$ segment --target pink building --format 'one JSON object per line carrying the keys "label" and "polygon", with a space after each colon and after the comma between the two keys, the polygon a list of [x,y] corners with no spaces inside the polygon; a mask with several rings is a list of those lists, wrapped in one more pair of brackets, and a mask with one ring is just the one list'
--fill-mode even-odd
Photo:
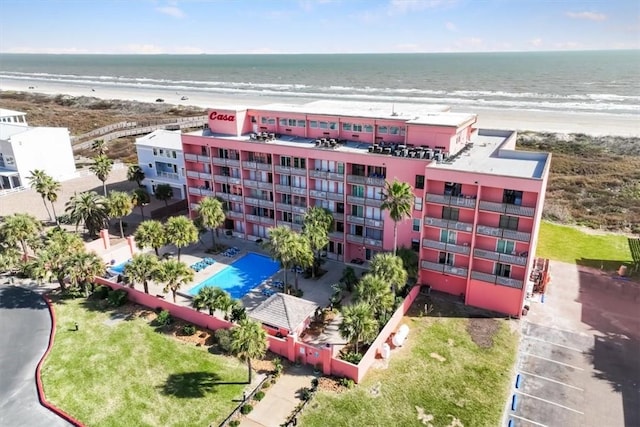
{"label": "pink building", "polygon": [[207,130],[200,134],[185,134],[182,139],[187,179],[189,205],[191,210],[203,196],[216,196],[228,202],[226,229],[236,237],[254,240],[267,238],[269,227],[283,224],[299,231],[307,206],[322,206],[334,213],[334,227],[327,250],[327,258],[348,263],[369,259],[378,252],[393,250],[393,221],[380,209],[385,181],[401,180],[412,184],[415,197],[413,217],[398,224],[398,243],[418,251],[420,260],[420,281],[435,289],[464,297],[467,304],[519,316],[528,288],[550,164],[550,154],[515,151],[516,132],[512,131],[478,130],[475,126],[477,115],[447,112],[445,108],[405,104],[345,103],[318,101],[303,105],[271,105],[247,109],[217,109],[211,111]]}

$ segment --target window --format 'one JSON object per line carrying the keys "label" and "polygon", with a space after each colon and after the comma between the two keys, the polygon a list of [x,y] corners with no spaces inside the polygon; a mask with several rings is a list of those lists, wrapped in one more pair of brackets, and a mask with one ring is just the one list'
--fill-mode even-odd
{"label": "window", "polygon": [[387,134],[388,132],[388,127],[386,126],[379,126],[378,129],[378,134]]}
{"label": "window", "polygon": [[352,195],[356,197],[364,197],[364,186],[358,185],[352,185]]}
{"label": "window", "polygon": [[344,163],[339,162],[338,164],[337,162],[337,173],[340,174],[344,174]]}
{"label": "window", "polygon": [[356,132],[362,132],[363,130],[363,126],[360,124],[354,124],[353,127],[353,131]]}
{"label": "window", "polygon": [[448,183],[445,183],[444,191],[444,195],[459,196],[462,194],[462,185],[458,183],[450,182],[446,182]]}
{"label": "window", "polygon": [[419,232],[420,230],[420,226],[421,220],[419,219],[415,219],[415,218],[411,220],[413,221],[412,227],[413,231]]}
{"label": "window", "polygon": [[306,169],[306,159],[304,158],[300,158],[297,157],[293,158],[293,167],[297,168]]}
{"label": "window", "polygon": [[506,215],[502,215],[500,216],[499,227],[502,228],[512,230],[516,230],[517,232],[519,218],[517,217]]}
{"label": "window", "polygon": [[389,129],[389,134],[394,135],[398,135],[399,133],[399,128],[394,126],[391,126]]}
{"label": "window", "polygon": [[336,212],[339,213],[344,213],[344,203],[340,202],[337,202],[336,205]]}
{"label": "window", "polygon": [[276,124],[276,122],[275,118],[269,118],[267,122],[269,123],[267,124],[274,125]]}
{"label": "window", "polygon": [[414,209],[418,211],[422,211],[423,203],[423,199],[420,197],[415,197],[414,200]]}
{"label": "window", "polygon": [[372,133],[373,131],[373,126],[371,125],[365,125],[364,128],[364,132],[368,133]]}
{"label": "window", "polygon": [[459,208],[443,207],[442,218],[451,220],[458,221],[459,217]]}
{"label": "window", "polygon": [[350,234],[353,235],[359,236],[363,236],[363,232],[364,230],[363,226],[357,225],[350,225]]}
{"label": "window", "polygon": [[335,122],[329,122],[328,127],[328,128],[332,130],[336,130],[338,127],[337,128],[337,123]]}
{"label": "window", "polygon": [[455,231],[447,230],[441,230],[440,233],[440,242],[456,244],[456,240],[457,234]]}
{"label": "window", "polygon": [[514,241],[502,240],[498,240],[497,243],[496,248],[496,252],[502,253],[505,254],[511,254],[515,253],[515,243]]}
{"label": "window", "polygon": [[336,232],[343,233],[344,233],[344,222],[339,221],[337,222],[336,223]]}
{"label": "window", "polygon": [[172,156],[174,159],[177,158],[177,154],[176,151],[172,151]]}
{"label": "window", "polygon": [[454,265],[454,254],[445,252],[439,252],[439,258],[438,263],[447,265],[452,266]]}
{"label": "window", "polygon": [[364,216],[364,207],[359,205],[352,205],[351,208],[351,215],[357,217],[363,218]]}
{"label": "window", "polygon": [[282,118],[280,119],[279,120],[279,125],[285,127],[283,126],[287,126],[287,119]]}
{"label": "window", "polygon": [[306,127],[306,124],[304,120],[298,120],[297,122],[297,126],[300,127],[304,127],[302,128]]}
{"label": "window", "polygon": [[345,131],[351,131],[352,129],[352,124],[350,123],[343,123],[342,126],[342,130]]}
{"label": "window", "polygon": [[318,126],[318,122],[316,121],[310,121],[309,123],[309,127],[312,128],[317,128]]}
{"label": "window", "polygon": [[280,166],[286,167],[290,167],[291,165],[291,159],[290,157],[282,156],[280,158]]}
{"label": "window", "polygon": [[321,121],[320,123],[319,121],[319,128],[323,129],[327,129],[328,127],[328,126],[327,122],[325,122]]}
{"label": "window", "polygon": [[154,156],[158,154],[157,149],[155,148],[153,148],[153,154]]}
{"label": "window", "polygon": [[517,205],[521,205],[522,203],[523,192],[522,191],[510,190],[504,190],[503,195],[503,203],[505,203]]}
{"label": "window", "polygon": [[418,189],[424,189],[425,177],[424,175],[416,175],[415,178],[415,188]]}
{"label": "window", "polygon": [[495,263],[494,270],[494,274],[501,277],[505,277],[509,278],[510,277],[511,269],[511,265],[499,263]]}
{"label": "window", "polygon": [[261,124],[266,124],[268,123],[268,119],[265,117],[261,117]]}

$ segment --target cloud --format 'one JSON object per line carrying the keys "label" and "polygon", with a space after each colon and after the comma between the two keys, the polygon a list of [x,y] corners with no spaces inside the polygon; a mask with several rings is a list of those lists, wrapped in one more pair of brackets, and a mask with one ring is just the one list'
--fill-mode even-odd
{"label": "cloud", "polygon": [[538,47],[542,46],[543,42],[544,41],[540,38],[536,38],[529,41],[530,45],[534,47]]}
{"label": "cloud", "polygon": [[454,43],[454,51],[476,51],[484,49],[485,45],[484,40],[478,37],[467,37],[469,38],[460,39]]}
{"label": "cloud", "polygon": [[155,10],[160,13],[176,18],[180,19],[185,17],[186,15],[185,14],[179,7],[175,6],[164,6],[162,7],[157,7]]}
{"label": "cloud", "polygon": [[162,47],[151,44],[130,44],[123,47],[123,51],[126,53],[137,54],[161,54],[166,52]]}
{"label": "cloud", "polygon": [[411,12],[419,11],[441,7],[445,7],[454,4],[458,0],[390,0],[388,7],[388,13],[391,15],[403,14]]}
{"label": "cloud", "polygon": [[581,12],[566,12],[566,16],[570,18],[575,19],[594,21],[598,22],[603,21],[607,19],[606,15],[601,13],[586,11]]}
{"label": "cloud", "polygon": [[457,26],[454,23],[450,22],[446,22],[445,24],[445,28],[450,31],[454,32],[458,30]]}

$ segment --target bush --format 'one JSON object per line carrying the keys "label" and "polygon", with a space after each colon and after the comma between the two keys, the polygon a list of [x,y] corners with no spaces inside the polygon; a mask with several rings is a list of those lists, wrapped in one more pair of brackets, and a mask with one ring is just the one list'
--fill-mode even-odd
{"label": "bush", "polygon": [[99,285],[94,291],[92,295],[96,298],[101,300],[107,298],[111,289],[109,286],[103,285]]}
{"label": "bush", "polygon": [[271,382],[269,381],[265,381],[262,386],[261,388],[263,389],[267,389],[271,386]]}
{"label": "bush", "polygon": [[67,288],[62,294],[62,298],[65,299],[71,299],[84,298],[84,293],[79,287],[75,286],[73,287]]}
{"label": "bush", "polygon": [[311,384],[314,390],[315,389],[318,387],[319,383],[319,379],[318,378],[314,378],[311,380]]}
{"label": "bush", "polygon": [[190,324],[183,326],[182,331],[184,335],[186,335],[190,336],[195,334],[196,332],[196,327],[193,325]]}
{"label": "bush", "polygon": [[313,395],[313,393],[311,389],[307,387],[302,387],[304,388],[300,389],[300,396],[302,400],[306,401],[310,400]]}
{"label": "bush", "polygon": [[116,307],[120,307],[126,303],[128,297],[128,293],[121,289],[116,290],[108,291],[108,295],[107,297],[109,305]]}
{"label": "bush", "polygon": [[273,373],[276,377],[280,376],[284,368],[282,362],[280,358],[277,357],[273,359],[274,369]]}
{"label": "bush", "polygon": [[242,406],[240,410],[241,414],[246,415],[250,413],[253,409],[253,406],[249,404],[246,404]]}
{"label": "bush", "polygon": [[158,315],[156,319],[156,323],[161,326],[166,326],[172,323],[173,319],[170,313],[166,310],[162,310]]}
{"label": "bush", "polygon": [[357,365],[361,360],[363,356],[362,354],[354,352],[349,352],[341,355],[341,359],[353,364]]}
{"label": "bush", "polygon": [[339,382],[339,384],[349,389],[353,388],[355,386],[355,382],[351,379],[347,378],[340,378],[338,382]]}
{"label": "bush", "polygon": [[259,391],[255,393],[254,398],[255,400],[260,401],[265,397],[265,393],[263,391]]}
{"label": "bush", "polygon": [[231,335],[229,329],[217,329],[214,334],[216,341],[223,352],[229,353],[231,348]]}
{"label": "bush", "polygon": [[238,420],[231,420],[228,425],[230,426],[228,427],[238,427],[240,425],[240,421]]}

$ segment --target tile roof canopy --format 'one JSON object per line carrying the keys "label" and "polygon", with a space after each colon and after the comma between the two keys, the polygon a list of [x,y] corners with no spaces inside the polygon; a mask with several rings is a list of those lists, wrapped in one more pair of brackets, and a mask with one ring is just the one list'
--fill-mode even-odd
{"label": "tile roof canopy", "polygon": [[319,306],[313,302],[293,296],[280,293],[275,293],[248,314],[248,317],[265,324],[294,331],[298,328],[298,326],[314,313]]}

